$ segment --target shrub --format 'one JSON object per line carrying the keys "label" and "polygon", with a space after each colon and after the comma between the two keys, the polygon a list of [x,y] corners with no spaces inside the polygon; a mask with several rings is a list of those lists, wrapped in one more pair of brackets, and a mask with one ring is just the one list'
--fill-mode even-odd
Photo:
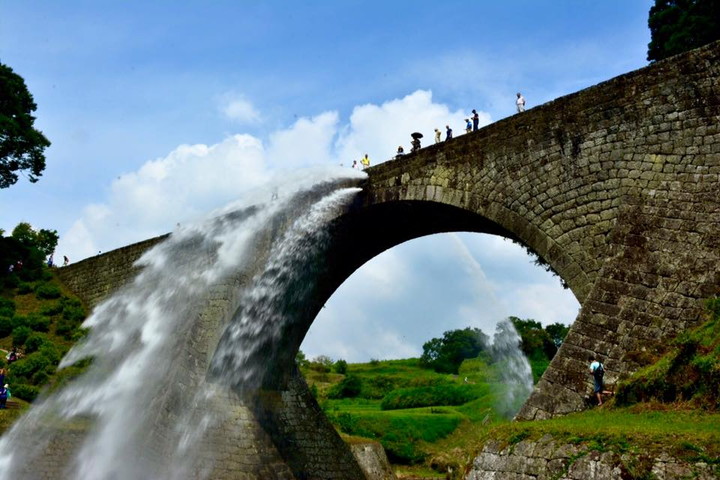
{"label": "shrub", "polygon": [[78,325],[84,320],[86,316],[86,312],[79,300],[75,299],[71,299],[67,297],[63,297],[60,302],[63,308],[63,318]]}
{"label": "shrub", "polygon": [[348,375],[339,383],[333,386],[328,393],[328,398],[336,399],[345,398],[353,398],[358,396],[362,388],[362,382],[359,376],[353,375]]}
{"label": "shrub", "polygon": [[38,351],[43,344],[48,341],[46,336],[40,333],[34,332],[27,339],[25,343],[25,353],[28,354]]}
{"label": "shrub", "polygon": [[13,329],[19,327],[24,326],[28,326],[27,316],[15,315],[12,319],[12,325]]}
{"label": "shrub", "polygon": [[11,318],[3,316],[0,316],[0,337],[6,337],[12,333],[13,327],[13,322]]}
{"label": "shrub", "polygon": [[26,326],[19,326],[14,328],[12,332],[13,342],[13,346],[20,346],[24,345],[27,339],[32,332],[30,328]]}
{"label": "shrub", "polygon": [[59,302],[54,302],[56,303],[51,303],[43,305],[40,310],[41,314],[49,317],[57,315],[63,312],[63,305]]}
{"label": "shrub", "polygon": [[13,274],[15,273],[7,275],[4,279],[4,286],[9,289],[16,288],[20,285],[20,281],[16,274]]}
{"label": "shrub", "polygon": [[37,332],[48,332],[50,327],[51,321],[49,317],[32,313],[26,317],[25,321],[25,325]]}
{"label": "shrub", "polygon": [[446,436],[454,431],[460,423],[461,417],[457,415],[422,415],[354,414],[345,412],[332,417],[335,424],[345,433],[379,440],[385,449],[389,458],[395,463],[411,464],[421,462],[427,454],[421,449],[422,442],[434,442]]}
{"label": "shrub", "polygon": [[40,391],[39,387],[27,384],[19,384],[11,386],[11,394],[26,401],[30,402],[34,401],[37,397]]}
{"label": "shrub", "polygon": [[323,373],[329,373],[333,364],[333,360],[328,357],[321,354],[312,361],[308,363],[308,368],[311,370]]}
{"label": "shrub", "polygon": [[343,374],[343,375],[347,373],[348,365],[346,361],[342,359],[339,359],[334,363],[333,368],[335,372],[339,374]]}
{"label": "shrub", "polygon": [[48,359],[38,352],[35,352],[11,364],[9,370],[14,378],[20,377],[28,380],[38,371],[44,370],[50,363]]}
{"label": "shrub", "polygon": [[50,284],[46,283],[42,283],[35,288],[35,293],[37,298],[42,299],[55,299],[61,297],[61,292],[57,286]]}
{"label": "shrub", "polygon": [[14,301],[9,299],[0,298],[0,316],[11,317],[15,314],[16,307]]}
{"label": "shrub", "polygon": [[33,292],[34,289],[33,284],[25,282],[20,282],[17,286],[17,292],[22,295],[27,294]]}
{"label": "shrub", "polygon": [[56,327],[56,334],[68,340],[72,339],[76,326],[75,322],[70,321],[64,318],[60,318],[57,322]]}
{"label": "shrub", "polygon": [[396,389],[384,397],[381,403],[381,410],[389,410],[415,408],[430,406],[442,406],[461,405],[480,397],[481,393],[478,388],[472,385],[457,385],[455,386],[448,385],[444,386],[440,386]]}
{"label": "shrub", "polygon": [[58,364],[61,358],[61,354],[58,350],[57,346],[50,342],[44,342],[40,347],[38,351],[43,356],[52,364],[54,370],[54,366]]}
{"label": "shrub", "polygon": [[378,375],[367,379],[363,384],[362,396],[365,398],[376,399],[382,398],[397,387],[399,380],[394,377],[386,375]]}

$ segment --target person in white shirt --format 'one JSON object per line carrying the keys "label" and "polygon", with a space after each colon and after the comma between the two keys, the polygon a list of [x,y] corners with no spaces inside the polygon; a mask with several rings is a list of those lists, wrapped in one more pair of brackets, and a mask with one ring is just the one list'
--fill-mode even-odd
{"label": "person in white shirt", "polygon": [[520,113],[525,111],[525,100],[521,93],[519,91],[517,94],[516,104],[517,108],[517,112]]}
{"label": "person in white shirt", "polygon": [[613,391],[605,390],[604,383],[604,377],[605,369],[603,364],[592,354],[588,359],[590,363],[590,368],[589,366],[590,373],[593,377],[594,389],[594,393],[598,402],[598,406],[604,405],[602,399],[603,395],[613,395]]}

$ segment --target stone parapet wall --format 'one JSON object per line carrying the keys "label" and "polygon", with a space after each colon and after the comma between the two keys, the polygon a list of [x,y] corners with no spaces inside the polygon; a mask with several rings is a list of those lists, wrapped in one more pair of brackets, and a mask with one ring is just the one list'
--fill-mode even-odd
{"label": "stone parapet wall", "polygon": [[718,466],[700,462],[687,462],[662,452],[652,455],[593,450],[586,446],[556,442],[551,436],[547,435],[537,441],[525,440],[513,445],[507,445],[494,441],[488,442],[481,453],[475,459],[469,473],[465,476],[465,480],[623,480],[633,478],[653,478],[657,480],[679,480],[683,479],[710,480],[717,479],[720,474]]}
{"label": "stone parapet wall", "polygon": [[93,308],[110,294],[114,292],[131,280],[140,271],[134,265],[144,252],[165,239],[169,235],[164,235],[133,244],[68,265],[57,269],[57,274],[61,281],[74,293],[83,300],[86,305]]}

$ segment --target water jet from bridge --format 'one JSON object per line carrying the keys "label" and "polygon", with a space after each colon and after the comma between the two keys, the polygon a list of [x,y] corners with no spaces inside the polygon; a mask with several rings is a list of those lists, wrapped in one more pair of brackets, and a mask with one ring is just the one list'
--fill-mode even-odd
{"label": "water jet from bridge", "polygon": [[[273,190],[280,193],[248,204],[234,204],[214,213],[207,220],[177,229],[167,240],[148,251],[137,263],[144,268],[132,283],[98,306],[83,325],[91,329],[89,335],[72,349],[61,362],[62,369],[92,357],[90,368],[68,385],[38,401],[0,441],[0,479],[15,480],[38,478],[32,467],[46,454],[53,441],[77,428],[85,433],[74,459],[68,466],[64,477],[80,480],[205,478],[211,469],[206,458],[203,468],[197,467],[197,442],[207,430],[223,422],[222,416],[205,408],[222,387],[229,385],[238,391],[256,387],[270,363],[260,361],[267,352],[257,350],[275,341],[282,323],[292,321],[292,310],[311,293],[306,283],[312,271],[299,276],[298,265],[322,250],[325,223],[339,214],[360,189],[344,187],[366,176],[349,169],[331,169],[293,177]],[[212,382],[195,372],[176,369],[187,359],[187,339],[200,333],[193,329],[197,305],[203,302],[216,282],[240,271],[253,272],[252,286],[240,294],[236,312],[212,362]],[[264,267],[257,275],[252,268],[263,242],[272,230],[285,230],[273,244]],[[297,215],[299,198],[309,205]],[[170,409],[174,414],[171,419],[166,413]]]}

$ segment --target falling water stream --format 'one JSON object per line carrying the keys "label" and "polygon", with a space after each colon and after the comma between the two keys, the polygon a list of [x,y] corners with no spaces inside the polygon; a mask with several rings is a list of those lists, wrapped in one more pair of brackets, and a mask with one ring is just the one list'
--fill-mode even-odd
{"label": "falling water stream", "polygon": [[[197,311],[215,285],[243,271],[252,271],[256,278],[239,297],[236,313],[220,343],[212,367],[214,381],[236,387],[254,380],[266,365],[250,364],[255,346],[271,343],[288,317],[279,305],[288,305],[278,300],[293,281],[293,266],[321,246],[323,226],[355,196],[359,188],[341,188],[366,176],[348,169],[334,169],[297,176],[270,190],[281,194],[264,195],[268,203],[236,203],[212,214],[209,219],[177,229],[168,239],[145,253],[136,263],[143,268],[134,281],[97,307],[83,325],[91,329],[86,339],[74,347],[61,362],[61,369],[88,357],[94,359],[89,369],[73,382],[36,403],[0,441],[0,480],[37,479],[33,469],[61,435],[75,428],[88,431],[64,477],[80,480],[186,479],[194,463],[192,443],[208,428],[222,420],[202,408],[214,391],[197,372],[177,366],[187,364],[186,343],[196,332]],[[170,404],[180,413],[162,435],[154,435],[147,426],[156,425]],[[268,238],[270,229],[285,231],[273,242],[264,268],[253,265],[261,254],[259,243]],[[308,292],[293,286],[294,301],[303,303]]]}

